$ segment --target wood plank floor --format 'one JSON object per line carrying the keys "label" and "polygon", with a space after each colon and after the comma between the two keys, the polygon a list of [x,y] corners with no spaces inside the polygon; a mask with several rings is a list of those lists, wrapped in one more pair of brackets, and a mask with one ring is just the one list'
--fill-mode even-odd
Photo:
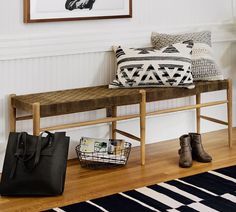
{"label": "wood plank floor", "polygon": [[0,197],[0,212],[11,211],[38,211],[70,204],[86,200],[104,196],[111,194],[136,188],[161,182],[177,178],[207,171],[236,164],[236,127],[233,131],[233,148],[229,149],[227,141],[227,130],[223,130],[202,135],[205,150],[213,156],[213,162],[207,164],[194,162],[192,168],[184,169],[178,167],[178,156],[177,151],[179,147],[178,139],[149,145],[147,145],[146,164],[144,167],[140,166],[139,155],[139,148],[132,148],[131,155],[129,161],[126,167],[106,170],[89,170],[80,168],[76,160],[69,161],[68,165],[66,182],[64,195],[58,197],[40,198],[14,198]]}

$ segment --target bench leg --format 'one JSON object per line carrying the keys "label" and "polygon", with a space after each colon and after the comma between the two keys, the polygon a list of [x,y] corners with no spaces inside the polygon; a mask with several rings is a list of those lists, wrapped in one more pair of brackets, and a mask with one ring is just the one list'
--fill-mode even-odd
{"label": "bench leg", "polygon": [[140,136],[141,152],[141,165],[145,165],[145,148],[146,132],[146,92],[145,90],[141,90],[140,92],[142,96],[142,100],[140,104]]}
{"label": "bench leg", "polygon": [[[117,121],[113,121],[112,124],[112,128],[111,126],[112,130],[111,128],[112,132],[112,139],[116,139],[116,131],[115,131],[117,128]],[[117,115],[117,107],[115,106],[114,105],[111,109],[112,117],[116,117]]]}
{"label": "bench leg", "polygon": [[38,136],[40,133],[40,103],[34,103],[33,106],[33,135],[34,135]]}
{"label": "bench leg", "polygon": [[9,95],[8,103],[9,111],[9,128],[10,132],[16,132],[16,107],[15,109],[12,105],[12,97],[17,96],[14,94],[10,94],[12,95]]}
{"label": "bench leg", "polygon": [[[201,124],[200,126],[201,119],[200,121],[201,112],[201,108],[197,108],[196,111],[196,121],[197,133],[199,133],[200,135],[201,129]],[[200,93],[196,95],[196,104],[201,104],[201,94]]]}
{"label": "bench leg", "polygon": [[227,98],[228,101],[227,105],[228,119],[228,142],[230,149],[232,146],[232,80],[228,80]]}

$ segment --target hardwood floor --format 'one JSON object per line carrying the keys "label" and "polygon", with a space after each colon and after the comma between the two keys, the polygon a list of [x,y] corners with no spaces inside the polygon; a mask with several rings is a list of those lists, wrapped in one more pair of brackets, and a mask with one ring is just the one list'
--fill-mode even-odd
{"label": "hardwood floor", "polygon": [[100,197],[119,192],[136,188],[161,182],[190,175],[236,164],[236,127],[233,131],[233,147],[229,150],[227,138],[227,130],[223,130],[211,133],[203,134],[202,136],[205,149],[213,158],[213,162],[208,164],[194,162],[192,167],[187,169],[179,168],[178,163],[178,156],[177,151],[179,147],[178,139],[149,145],[147,145],[146,158],[146,165],[140,167],[139,148],[132,148],[131,155],[129,161],[126,167],[114,169],[102,170],[93,170],[83,169],[79,167],[77,160],[69,161],[68,165],[66,182],[64,194],[58,197],[41,198],[16,198],[0,197],[0,212],[11,211],[38,211],[70,204],[95,198]]}

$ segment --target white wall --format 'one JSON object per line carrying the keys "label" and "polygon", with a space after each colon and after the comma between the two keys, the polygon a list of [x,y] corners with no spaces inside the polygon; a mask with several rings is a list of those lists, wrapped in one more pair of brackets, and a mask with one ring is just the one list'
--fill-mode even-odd
{"label": "white wall", "polygon": [[[236,10],[236,0],[175,0],[133,0],[133,19],[122,19],[64,22],[50,23],[23,24],[23,0],[2,1],[0,9],[0,84],[1,88],[0,99],[0,169],[3,159],[8,133],[7,95],[11,93],[21,94],[71,88],[105,84],[109,83],[114,78],[114,57],[111,51],[111,45],[118,44],[138,47],[150,45],[150,35],[153,30],[163,32],[197,31],[207,29],[213,32],[213,47],[216,59],[225,75],[233,77],[235,90],[236,44],[235,16]],[[195,118],[193,110],[169,115],[164,115],[157,118],[153,117],[148,119],[147,143],[179,137],[182,134],[195,130]],[[72,139],[70,151],[70,157],[75,157],[74,148],[81,136],[108,137],[108,125],[103,125],[67,130]],[[95,116],[99,118],[104,116],[106,112],[102,111],[86,113],[53,118],[48,118],[43,121],[43,126],[80,120],[88,120]],[[157,108],[168,108],[188,104],[195,101],[192,97],[149,104],[148,111]],[[138,120],[120,122],[119,128],[128,129],[133,134],[138,134]],[[204,110],[210,114],[226,120],[224,105]],[[202,127],[203,132],[221,129],[221,126],[204,121]],[[221,99],[225,97],[225,92],[217,92],[203,96],[204,100],[215,99]],[[31,121],[19,122],[16,128],[20,131],[26,130],[31,132]],[[137,111],[137,106],[119,108],[119,112],[123,114]],[[236,97],[234,94],[234,109]],[[234,123],[236,123],[236,118],[234,114]]]}

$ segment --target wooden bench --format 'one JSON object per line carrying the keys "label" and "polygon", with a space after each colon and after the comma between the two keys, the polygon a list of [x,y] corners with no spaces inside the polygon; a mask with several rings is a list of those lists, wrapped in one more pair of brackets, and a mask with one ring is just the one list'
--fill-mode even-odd
{"label": "wooden bench", "polygon": [[[111,123],[112,129],[112,138],[116,138],[116,133],[120,134],[140,142],[141,150],[141,164],[145,165],[145,140],[146,116],[156,115],[186,110],[196,109],[197,131],[200,134],[200,118],[228,126],[228,138],[229,146],[232,147],[232,84],[231,80],[222,80],[224,81],[200,82],[195,82],[195,89],[171,88],[156,88],[134,89],[108,89],[108,86],[100,86],[74,89],[50,92],[24,95],[10,95],[9,101],[10,131],[16,131],[16,121],[20,121],[29,119],[33,119],[33,134],[37,135],[42,131],[49,130],[47,131],[65,129],[104,123]],[[46,117],[76,113],[106,108],[107,110],[107,117],[100,119],[82,122],[54,126],[43,128],[40,125],[40,119]],[[150,112],[146,112],[146,102],[150,102],[184,97],[189,96],[196,96],[196,104],[192,105]],[[228,122],[201,115],[200,108],[218,105],[227,103]],[[131,119],[140,117],[140,136],[133,135],[127,132],[117,129],[117,121]],[[203,103],[201,103],[201,93],[216,91],[225,89],[227,92],[227,99],[223,101],[218,101]],[[117,106],[130,105],[133,104],[139,104],[140,109],[139,114],[135,114],[119,116],[117,114]],[[28,112],[33,115],[16,117],[16,110],[20,110]]]}

